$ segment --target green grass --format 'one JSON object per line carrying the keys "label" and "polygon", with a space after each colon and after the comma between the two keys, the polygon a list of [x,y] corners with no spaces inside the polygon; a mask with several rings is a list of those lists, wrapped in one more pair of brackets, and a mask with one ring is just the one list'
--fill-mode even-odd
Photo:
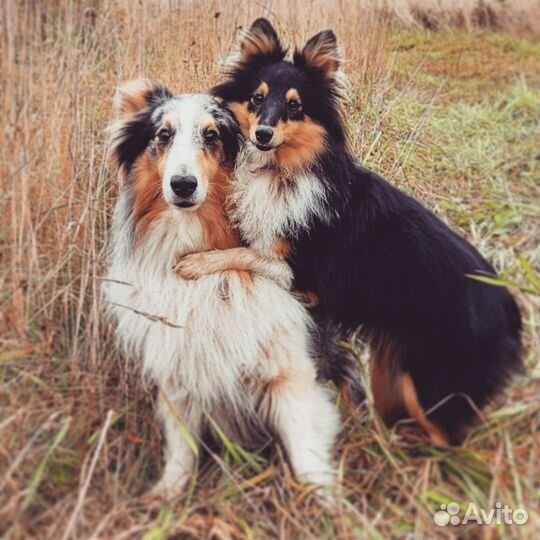
{"label": "green grass", "polygon": [[[540,267],[540,249],[538,237],[530,232],[540,229],[540,107],[540,82],[536,73],[514,75],[505,85],[498,81],[478,94],[477,78],[490,79],[478,76],[467,79],[455,95],[446,91],[456,83],[451,76],[433,75],[430,62],[422,62],[417,53],[408,48],[412,39],[420,39],[418,47],[433,51],[439,47],[444,51],[452,37],[450,33],[436,40],[423,32],[407,32],[400,30],[399,35],[407,52],[400,53],[401,63],[393,69],[399,73],[386,91],[383,128],[375,143],[363,155],[364,164],[385,176],[395,184],[419,198],[467,237],[473,236],[483,252],[504,275],[521,278],[524,284],[530,281],[518,257],[524,257],[533,272]],[[529,59],[531,52],[540,53],[539,44],[519,41],[510,51]],[[507,50],[512,43],[507,36],[492,35],[485,38],[489,44],[495,43]],[[373,123],[381,112],[378,106],[366,112],[356,122]],[[433,77],[436,82],[432,88],[426,88],[423,77]],[[455,41],[465,40],[470,43],[470,36],[454,35]],[[404,71],[415,74],[413,80],[400,77]],[[421,61],[419,71],[414,71],[414,61]],[[366,148],[358,144],[360,154]],[[472,56],[479,51],[468,50]],[[523,63],[512,58],[521,67]]]}

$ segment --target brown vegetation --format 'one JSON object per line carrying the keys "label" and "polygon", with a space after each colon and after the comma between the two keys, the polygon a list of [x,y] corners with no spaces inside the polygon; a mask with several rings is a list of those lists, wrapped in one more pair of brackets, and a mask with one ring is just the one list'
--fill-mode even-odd
{"label": "brown vegetation", "polygon": [[[402,538],[452,538],[456,530],[434,527],[431,515],[441,502],[473,500],[486,507],[500,501],[529,509],[530,524],[519,529],[483,528],[465,534],[488,538],[538,538],[540,527],[538,508],[540,428],[537,288],[540,179],[540,113],[538,47],[540,8],[535,0],[459,2],[319,0],[150,2],[53,0],[46,2],[2,0],[0,62],[2,129],[0,143],[0,534],[9,539],[155,538]],[[460,449],[440,451],[404,426],[390,433],[382,427],[368,402],[358,418],[348,417],[337,451],[343,482],[340,508],[323,508],[308,489],[293,482],[281,455],[265,459],[249,455],[232,445],[206,462],[194,491],[173,505],[149,512],[138,499],[156,477],[160,466],[160,432],[152,413],[152,392],[140,385],[136,366],[114,349],[111,326],[103,320],[100,289],[108,227],[118,184],[107,160],[105,128],[110,121],[114,91],[119,82],[141,76],[156,78],[176,92],[204,91],[219,78],[219,60],[234,48],[238,28],[260,15],[269,16],[290,43],[300,43],[319,29],[332,26],[345,50],[352,97],[349,112],[353,144],[366,163],[410,191],[471,238],[505,275],[525,285],[519,299],[525,318],[528,374]]]}

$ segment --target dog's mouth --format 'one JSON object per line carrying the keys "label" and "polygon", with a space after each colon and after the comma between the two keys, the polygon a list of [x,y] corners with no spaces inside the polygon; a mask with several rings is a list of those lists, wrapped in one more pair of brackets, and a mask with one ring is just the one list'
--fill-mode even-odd
{"label": "dog's mouth", "polygon": [[174,204],[176,207],[184,209],[189,208],[196,206],[196,204],[195,202],[187,201],[177,201],[179,202],[175,202]]}
{"label": "dog's mouth", "polygon": [[266,152],[277,149],[280,145],[280,144],[275,145],[269,144],[263,144],[259,142],[255,141],[251,141],[254,146],[259,150],[265,152]]}
{"label": "dog's mouth", "polygon": [[269,151],[273,149],[274,147],[271,145],[264,145],[259,143],[255,143],[256,148],[262,151]]}

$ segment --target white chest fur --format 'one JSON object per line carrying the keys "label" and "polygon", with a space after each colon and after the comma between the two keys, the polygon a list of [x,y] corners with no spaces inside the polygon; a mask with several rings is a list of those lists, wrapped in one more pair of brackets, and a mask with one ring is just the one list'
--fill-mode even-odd
{"label": "white chest fur", "polygon": [[309,171],[292,176],[268,166],[270,158],[267,153],[255,150],[247,145],[240,158],[236,169],[234,189],[232,197],[233,207],[233,218],[245,241],[252,247],[265,254],[269,252],[277,240],[284,237],[293,238],[308,227],[312,218],[316,216],[324,218],[326,195],[323,185],[319,179]]}
{"label": "white chest fur", "polygon": [[176,276],[173,266],[178,257],[189,251],[200,250],[201,233],[196,221],[176,223],[176,217],[165,217],[152,225],[143,242],[135,248],[128,249],[129,237],[121,226],[114,229],[115,240],[106,284],[104,289],[110,312],[117,321],[117,333],[122,344],[132,356],[141,359],[144,374],[152,380],[175,387],[197,399],[205,409],[211,409],[216,403],[225,401],[234,407],[242,407],[242,381],[251,378],[264,381],[276,376],[278,366],[266,359],[265,351],[278,335],[294,335],[293,342],[303,349],[307,348],[308,317],[301,305],[288,293],[271,280],[255,276],[248,285],[238,273],[213,274],[195,281],[186,281]]}

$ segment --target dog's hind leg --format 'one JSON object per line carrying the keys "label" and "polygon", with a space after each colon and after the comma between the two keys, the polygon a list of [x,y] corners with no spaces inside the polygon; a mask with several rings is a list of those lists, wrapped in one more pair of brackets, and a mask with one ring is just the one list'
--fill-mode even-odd
{"label": "dog's hind leg", "polygon": [[414,381],[409,373],[406,373],[401,376],[401,391],[407,412],[411,418],[415,419],[420,426],[425,430],[433,444],[437,446],[446,447],[450,444],[448,435],[438,425],[428,418],[423,408],[420,404]]}
{"label": "dog's hind leg", "polygon": [[386,424],[390,425],[407,415],[402,393],[401,380],[402,371],[395,357],[396,351],[393,343],[388,340],[380,340],[377,344],[373,344],[370,361],[370,383],[374,407]]}
{"label": "dog's hind leg", "polygon": [[410,373],[404,371],[398,357],[398,353],[395,343],[390,340],[381,340],[374,346],[370,362],[371,389],[375,408],[387,425],[391,425],[400,419],[408,417],[416,421],[419,426],[427,433],[432,443],[440,447],[448,446],[449,440],[445,431],[433,421],[429,419],[423,407],[421,406],[414,381]]}

